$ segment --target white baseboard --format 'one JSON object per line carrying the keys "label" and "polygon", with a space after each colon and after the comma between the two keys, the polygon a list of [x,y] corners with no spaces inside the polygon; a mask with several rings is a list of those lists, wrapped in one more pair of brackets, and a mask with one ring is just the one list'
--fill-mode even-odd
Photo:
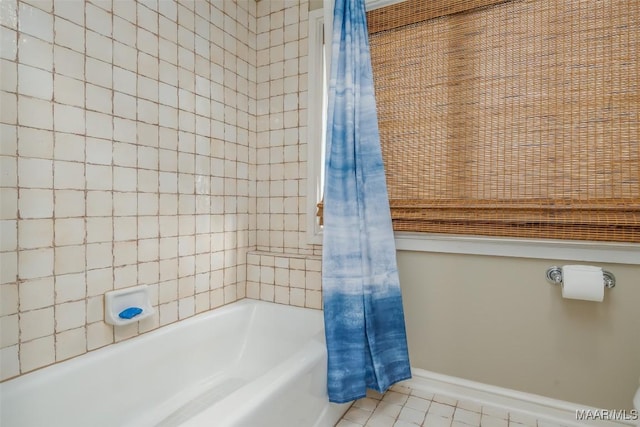
{"label": "white baseboard", "polygon": [[413,378],[402,383],[412,388],[451,396],[461,400],[469,400],[515,412],[527,414],[550,422],[573,427],[590,426],[613,427],[621,427],[636,426],[636,421],[576,420],[576,410],[583,410],[597,411],[599,409],[537,395],[480,383],[412,367]]}

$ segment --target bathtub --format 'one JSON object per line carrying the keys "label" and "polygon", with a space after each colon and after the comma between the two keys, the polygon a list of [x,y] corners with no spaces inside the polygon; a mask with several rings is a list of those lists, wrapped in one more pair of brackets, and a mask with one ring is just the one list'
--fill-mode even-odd
{"label": "bathtub", "polygon": [[0,384],[0,426],[5,427],[69,427],[76,426],[143,427],[147,426],[218,427],[234,426],[241,427],[316,427],[333,426],[350,405],[329,404],[326,392],[326,349],[324,343],[323,320],[320,311],[245,299],[213,311],[205,313],[134,338],[19,377]]}

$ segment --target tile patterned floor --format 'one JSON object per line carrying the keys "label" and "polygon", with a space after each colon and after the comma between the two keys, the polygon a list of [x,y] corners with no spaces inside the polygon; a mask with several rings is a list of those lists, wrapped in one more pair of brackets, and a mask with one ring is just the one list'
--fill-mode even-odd
{"label": "tile patterned floor", "polygon": [[369,390],[367,397],[356,401],[336,425],[336,427],[414,427],[418,426],[435,427],[565,427],[556,423],[538,419],[529,415],[511,412],[495,407],[481,405],[472,401],[457,400],[444,395],[430,393],[400,385],[396,385],[383,395]]}

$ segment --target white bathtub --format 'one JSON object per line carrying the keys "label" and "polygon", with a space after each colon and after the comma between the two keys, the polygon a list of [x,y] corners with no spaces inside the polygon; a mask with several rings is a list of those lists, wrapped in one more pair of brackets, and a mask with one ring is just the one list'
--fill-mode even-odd
{"label": "white bathtub", "polygon": [[349,406],[328,403],[326,391],[326,356],[322,315],[320,311],[250,300],[243,300],[230,305],[177,323],[143,335],[22,376],[0,384],[0,426],[5,427],[95,427],[196,426],[219,427],[231,426],[254,427],[332,427]]}

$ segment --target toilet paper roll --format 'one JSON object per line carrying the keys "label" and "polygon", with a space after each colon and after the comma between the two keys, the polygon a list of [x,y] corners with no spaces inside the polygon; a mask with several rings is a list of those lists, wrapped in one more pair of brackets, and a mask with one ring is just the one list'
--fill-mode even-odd
{"label": "toilet paper roll", "polygon": [[600,267],[580,265],[567,265],[562,267],[562,294],[563,298],[584,300],[601,302],[604,298],[604,278],[602,269]]}

